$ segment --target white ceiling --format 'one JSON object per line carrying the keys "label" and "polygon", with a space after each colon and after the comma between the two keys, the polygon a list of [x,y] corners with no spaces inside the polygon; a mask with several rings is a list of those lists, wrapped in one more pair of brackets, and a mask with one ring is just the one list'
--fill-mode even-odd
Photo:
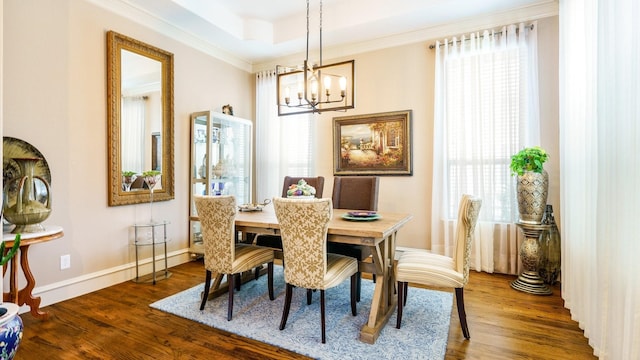
{"label": "white ceiling", "polygon": [[[216,53],[219,58],[251,71],[292,56],[303,57],[306,46],[306,0],[90,0],[139,22],[143,22],[170,36],[211,53]],[[504,24],[505,22],[528,21],[557,14],[557,0],[322,0],[322,27],[323,57],[348,55],[352,52],[360,52],[410,42],[423,41]],[[312,53],[319,48],[319,0],[310,0],[310,33],[309,46]]]}

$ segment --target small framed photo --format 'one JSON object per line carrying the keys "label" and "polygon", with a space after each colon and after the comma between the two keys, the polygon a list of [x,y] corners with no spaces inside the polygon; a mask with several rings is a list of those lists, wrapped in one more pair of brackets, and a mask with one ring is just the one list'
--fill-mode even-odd
{"label": "small framed photo", "polygon": [[334,156],[334,175],[412,175],[411,110],[398,111],[363,115],[337,117],[333,118]]}

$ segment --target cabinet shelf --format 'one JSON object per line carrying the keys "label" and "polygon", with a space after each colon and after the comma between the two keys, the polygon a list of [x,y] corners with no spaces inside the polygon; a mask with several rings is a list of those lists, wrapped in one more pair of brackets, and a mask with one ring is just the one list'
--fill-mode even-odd
{"label": "cabinet shelf", "polygon": [[203,253],[201,232],[194,200],[194,195],[234,195],[238,204],[251,203],[252,179],[252,121],[212,111],[202,111],[191,114],[191,147],[190,170],[191,174],[190,189],[189,228],[190,250],[192,254],[199,255]]}

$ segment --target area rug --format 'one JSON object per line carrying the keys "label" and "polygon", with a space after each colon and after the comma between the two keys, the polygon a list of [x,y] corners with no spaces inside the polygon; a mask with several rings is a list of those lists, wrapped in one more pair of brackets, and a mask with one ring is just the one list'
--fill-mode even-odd
{"label": "area rug", "polygon": [[453,301],[452,293],[414,288],[409,289],[407,305],[404,309],[402,329],[395,329],[396,315],[392,316],[373,346],[359,341],[359,329],[367,321],[374,284],[368,280],[362,279],[361,299],[357,307],[358,313],[356,317],[351,316],[348,279],[337,287],[325,291],[326,303],[326,344],[321,344],[319,292],[314,293],[312,305],[306,305],[306,289],[294,289],[290,313],[285,329],[280,332],[279,327],[284,301],[284,280],[281,266],[275,266],[274,281],[275,300],[270,301],[267,294],[266,275],[242,285],[241,291],[235,294],[233,319],[227,322],[227,295],[208,301],[204,311],[199,310],[200,298],[204,285],[199,285],[151,304],[153,308],[236,334],[280,347],[317,359],[443,359],[445,355]]}

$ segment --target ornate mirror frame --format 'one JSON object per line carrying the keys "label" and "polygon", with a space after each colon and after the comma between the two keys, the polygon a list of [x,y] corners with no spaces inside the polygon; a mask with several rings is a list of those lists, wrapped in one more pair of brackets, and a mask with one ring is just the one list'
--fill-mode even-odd
{"label": "ornate mirror frame", "polygon": [[161,62],[162,86],[161,90],[162,106],[162,129],[159,135],[162,140],[161,167],[161,185],[154,189],[153,201],[164,201],[174,199],[174,116],[173,79],[174,73],[173,54],[142,42],[112,31],[107,31],[107,90],[108,178],[108,206],[116,206],[150,202],[150,191],[146,189],[138,189],[134,191],[124,191],[122,180],[122,159],[121,136],[121,99],[122,93],[121,84],[122,78],[121,57],[122,49]]}

